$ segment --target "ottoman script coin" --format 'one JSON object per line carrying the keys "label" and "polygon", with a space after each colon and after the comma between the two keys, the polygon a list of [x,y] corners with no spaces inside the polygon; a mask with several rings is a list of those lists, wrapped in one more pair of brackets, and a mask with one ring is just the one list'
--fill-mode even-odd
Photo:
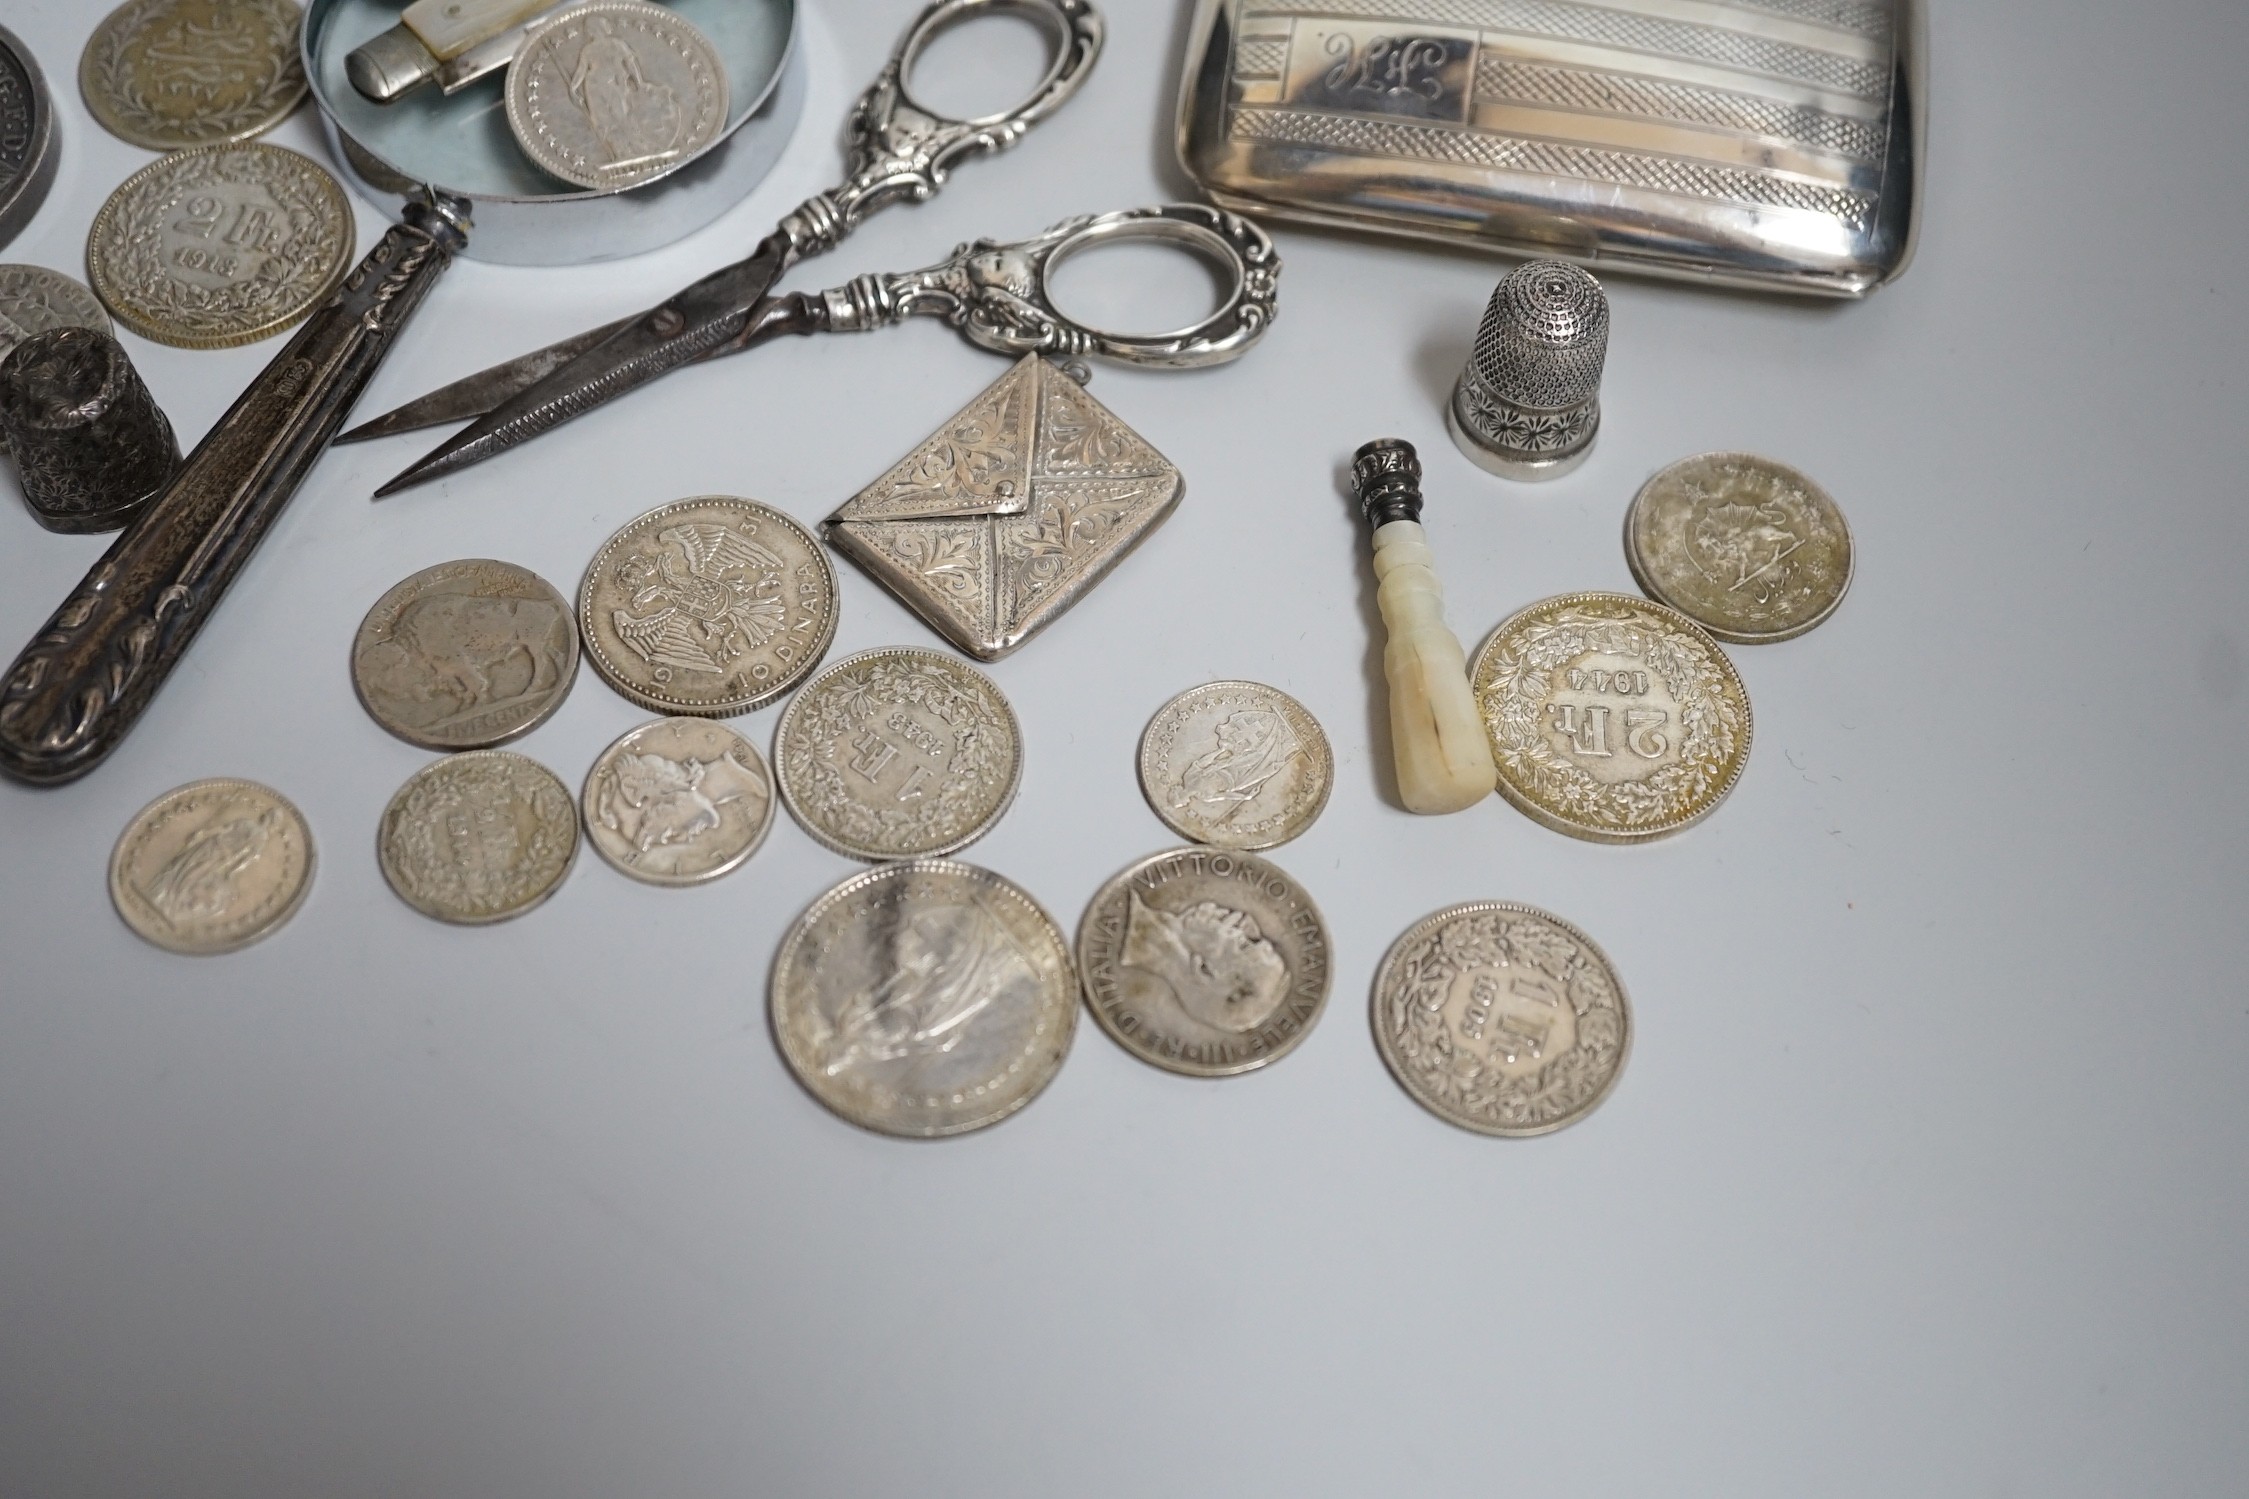
{"label": "ottoman script coin", "polygon": [[1751,710],[1743,685],[1723,650],[1688,619],[1669,608],[1624,595],[1588,591],[1547,599],[1518,612],[1495,629],[1472,663],[1471,680],[1498,765],[1498,789],[1525,814],[1558,831],[1595,841],[1632,842],[1678,831],[1711,812],[1737,782],[1751,747]]}
{"label": "ottoman script coin", "polygon": [[359,628],[352,650],[353,683],[365,708],[383,728],[412,744],[441,751],[493,747],[521,736],[549,718],[568,696],[578,668],[578,639],[570,605],[554,587],[527,569],[487,558],[442,563],[420,571],[394,586],[372,607]]}
{"label": "ottoman script coin", "polygon": [[1098,1022],[1127,1050],[1158,1067],[1193,1076],[1224,1076],[1260,1068],[1296,1048],[1317,1021],[1330,987],[1330,941],[1321,916],[1308,894],[1288,874],[1254,855],[1196,848],[1170,851],[1141,860],[1109,881],[1092,900],[1078,930],[1078,956],[1089,1006]]}
{"label": "ottoman script coin", "polygon": [[585,648],[596,669],[619,693],[654,712],[722,718],[748,712],[775,699],[819,663],[835,633],[837,613],[835,573],[816,541],[793,518],[753,500],[719,495],[677,501],[640,516],[613,535],[595,556],[581,584],[577,609]]}
{"label": "ottoman script coin", "polygon": [[246,140],[273,127],[293,110],[308,90],[297,43],[303,13],[292,0],[128,0],[97,25],[82,55],[79,72],[80,89],[91,112],[108,131],[134,144],[161,151]]}
{"label": "ottoman script coin", "polygon": [[755,747],[721,723],[699,718],[673,717],[640,726],[618,739],[596,761],[583,788],[582,807],[588,836],[596,851],[613,867],[634,878],[656,885],[690,885],[715,879],[742,865],[763,842],[773,819],[774,793],[766,763]]}
{"label": "ottoman script coin", "polygon": [[1212,846],[1246,850],[1266,849],[1288,842],[1308,829],[1324,809],[1332,782],[1333,756],[1318,722],[1298,701],[1274,688],[1247,681],[1220,681],[1193,688],[1166,703],[1147,726],[1140,743],[1139,772],[1143,792],[1159,817],[1180,836]]}
{"label": "ottoman script coin", "polygon": [[543,22],[528,36],[508,70],[505,89],[507,122],[521,150],[541,169],[580,188],[610,191],[631,187],[670,173],[719,138],[729,116],[728,76],[714,47],[698,29],[673,11],[634,0],[592,0]]}
{"label": "ottoman script coin", "polygon": [[10,331],[0,331],[0,359],[4,359],[19,338],[60,327],[85,327],[107,335],[113,331],[110,319],[90,290],[66,275],[36,265],[0,264],[0,324]]}
{"label": "ottoman script coin", "polygon": [[998,821],[1014,797],[1022,771],[1021,736],[1012,707],[989,676],[948,655],[902,647],[865,651],[832,664],[809,683],[788,705],[775,732],[774,761],[784,799],[795,818],[814,839],[845,855],[875,861],[953,852],[979,839]]}
{"label": "ottoman script coin", "polygon": [[1773,643],[1803,634],[1827,619],[1842,601],[1853,576],[1854,547],[1847,523],[1831,496],[1801,473],[1772,460],[1745,453],[1712,453],[1680,460],[1657,473],[1642,487],[1626,514],[1626,557],[1636,579],[1651,596],[1689,616],[1722,641],[1744,644]]}
{"label": "ottoman script coin", "polygon": [[315,856],[309,829],[297,808],[274,790],[247,780],[210,779],[184,785],[159,797],[134,818],[116,844],[109,870],[110,893],[118,913],[139,936],[171,952],[193,955],[219,954],[242,948],[273,932],[295,913],[310,888]]}
{"label": "ottoman script coin", "polygon": [[145,166],[119,186],[99,211],[87,239],[87,263],[94,290],[119,321],[146,338],[184,348],[225,348],[266,338],[302,320],[335,290],[351,263],[356,228],[347,199],[334,179],[308,158],[278,147],[251,142],[176,153]]}
{"label": "ottoman script coin", "polygon": [[384,811],[379,828],[378,857],[385,878],[402,899],[426,915],[456,924],[484,924],[516,917],[540,904],[558,888],[574,860],[578,842],[578,812],[566,787],[549,769],[521,755],[501,749],[449,756],[423,768],[403,785]]}
{"label": "ottoman script coin", "polygon": [[818,1101],[854,1125],[910,1138],[948,1136],[992,1125],[1023,1107],[1050,1082],[1067,1054],[1076,1022],[1076,978],[1066,941],[1047,913],[1019,887],[987,870],[953,860],[919,859],[889,864],[846,880],[821,897],[788,930],[774,963],[770,999],[773,1028],[786,1063]]}
{"label": "ottoman script coin", "polygon": [[1466,1129],[1501,1136],[1538,1136],[1578,1120],[1600,1103],[1615,1084],[1630,1046],[1631,1022],[1626,994],[1603,952],[1575,926],[1534,908],[1501,902],[1469,902],[1422,919],[1396,941],[1376,973],[1372,1001],[1373,1030],[1384,1060],[1405,1090],[1432,1113]]}

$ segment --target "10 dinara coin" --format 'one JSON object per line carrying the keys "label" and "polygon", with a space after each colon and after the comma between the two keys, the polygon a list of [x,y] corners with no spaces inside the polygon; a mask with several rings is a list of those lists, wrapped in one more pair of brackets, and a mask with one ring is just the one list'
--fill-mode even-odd
{"label": "10 dinara coin", "polygon": [[1853,580],[1855,547],[1842,511],[1824,489],[1790,466],[1749,453],[1720,452],[1689,457],[1664,468],[1645,483],[1628,510],[1625,525],[1626,558],[1636,579],[1652,597],[1686,614],[1719,640],[1740,644],[1772,643],[1796,637],[1824,622],[1839,606]]}

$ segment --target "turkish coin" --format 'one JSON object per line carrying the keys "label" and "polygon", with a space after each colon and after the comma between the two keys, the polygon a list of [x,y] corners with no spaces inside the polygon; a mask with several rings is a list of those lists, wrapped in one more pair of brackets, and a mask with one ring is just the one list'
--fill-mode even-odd
{"label": "turkish coin", "polygon": [[1012,707],[990,677],[953,657],[928,650],[901,647],[864,651],[828,666],[791,700],[775,732],[774,761],[784,800],[801,826],[819,842],[845,855],[875,861],[949,853],[973,842],[994,826],[1014,798],[1023,766],[1020,729]]}
{"label": "turkish coin", "polygon": [[119,915],[139,936],[166,950],[190,956],[234,952],[270,934],[296,913],[310,887],[316,857],[308,827],[298,808],[272,789],[245,780],[209,778],[164,793],[135,816],[117,842],[109,867],[109,891]]}
{"label": "turkish coin", "polygon": [[822,896],[789,928],[776,958],[770,988],[771,1021],[785,1061],[816,1100],[853,1124],[885,1134],[926,1138],[959,1134],[996,1123],[1022,1108],[1051,1081],[1067,1054],[1075,1027],[1077,983],[1066,939],[1046,912],[1023,889],[987,870],[953,860],[918,859],[888,864],[846,880]]}
{"label": "turkish coin", "polygon": [[1178,835],[1206,845],[1243,850],[1268,849],[1290,841],[1308,829],[1324,809],[1332,783],[1333,761],[1328,742],[1316,719],[1294,698],[1269,686],[1245,681],[1219,681],[1192,688],[1168,701],[1145,728],[1138,752],[1142,790],[1154,812]]}
{"label": "turkish coin", "polygon": [[792,518],[755,500],[706,495],[676,502],[644,514],[615,533],[594,557],[579,588],[578,613],[585,649],[596,670],[622,695],[655,712],[720,718],[749,712],[780,696],[816,666],[832,641],[838,619],[835,572],[817,542]]}
{"label": "turkish coin", "polygon": [[0,359],[4,359],[20,338],[59,327],[84,327],[108,335],[113,331],[110,319],[91,291],[70,277],[37,265],[0,264]]}
{"label": "turkish coin", "polygon": [[628,876],[656,885],[688,885],[713,880],[736,869],[759,848],[771,826],[775,801],[772,781],[764,760],[755,747],[723,724],[702,718],[670,717],[640,726],[616,740],[594,764],[580,798],[587,832],[594,849],[612,866]]}
{"label": "turkish coin", "polygon": [[1500,792],[1528,816],[1557,831],[1600,842],[1635,842],[1677,831],[1708,815],[1733,788],[1747,762],[1752,730],[1750,705],[1742,682],[1723,650],[1689,619],[1663,605],[1613,593],[1583,592],[1549,598],[1520,611],[1496,627],[1471,664],[1471,684],[1494,751]]}
{"label": "turkish coin", "polygon": [[567,788],[550,770],[522,755],[501,749],[452,755],[428,765],[408,779],[386,807],[379,826],[378,857],[385,878],[402,900],[428,916],[458,924],[486,924],[519,916],[540,904],[558,888],[574,861],[578,844],[578,812]]}
{"label": "turkish coin", "polygon": [[1281,869],[1251,854],[1194,848],[1169,851],[1141,860],[1107,882],[1091,901],[1078,930],[1078,957],[1089,1007],[1104,1029],[1131,1053],[1157,1066],[1190,1076],[1219,1077],[1260,1068],[1294,1050],[1316,1023],[1329,992],[1331,943],[1321,915],[1307,892]]}
{"label": "turkish coin", "polygon": [[729,92],[726,71],[714,46],[695,26],[671,10],[633,0],[591,0],[544,21],[529,34],[508,70],[505,89],[507,122],[520,148],[541,170],[578,187],[612,192],[648,182],[679,167],[719,138],[729,117]]}
{"label": "turkish coin", "polygon": [[380,726],[409,743],[439,751],[492,747],[524,735],[550,717],[568,696],[578,669],[578,639],[570,604],[553,586],[528,569],[487,558],[441,563],[408,577],[382,595],[361,623],[352,648],[352,677],[361,702]]}
{"label": "turkish coin", "polygon": [[1754,645],[1786,640],[1809,631],[1833,614],[1850,586],[1854,565],[1853,540],[1840,508],[1822,488],[1791,467],[1748,453],[1710,453],[1684,459],[1656,473],[1640,490],[1626,514],[1626,557],[1636,579],[1651,596],[1687,615],[1721,641]]}
{"label": "turkish coin", "polygon": [[97,25],[82,55],[78,82],[89,109],[106,130],[134,144],[162,151],[246,140],[275,126],[295,108],[309,88],[297,44],[303,13],[292,0],[128,0]]}
{"label": "turkish coin", "polygon": [[1584,1117],[1610,1093],[1628,1056],[1632,1021],[1625,992],[1603,951],[1573,925],[1532,907],[1500,902],[1470,902],[1447,908],[1420,921],[1396,940],[1376,973],[1371,1012],[1378,1048],[1394,1076],[1415,1100],[1447,1122],[1488,1135],[1529,1136],[1551,1132]]}

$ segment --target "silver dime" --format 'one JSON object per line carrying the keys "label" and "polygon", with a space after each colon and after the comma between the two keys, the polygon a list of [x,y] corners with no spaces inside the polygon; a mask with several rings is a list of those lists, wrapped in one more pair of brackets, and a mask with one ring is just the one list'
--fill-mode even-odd
{"label": "silver dime", "polygon": [[727,72],[713,45],[697,28],[673,11],[634,0],[592,0],[541,23],[526,39],[506,75],[506,115],[517,144],[538,167],[564,181],[586,189],[618,191],[672,172],[719,138],[729,117]]}
{"label": "silver dime", "polygon": [[848,856],[877,861],[952,852],[977,840],[997,822],[1014,797],[1022,772],[1021,734],[1012,707],[990,677],[953,657],[932,651],[902,647],[864,651],[833,664],[808,683],[786,708],[775,733],[774,760],[784,799],[796,820],[818,841]]}
{"label": "silver dime", "polygon": [[1258,851],[1284,844],[1306,831],[1323,811],[1332,783],[1333,757],[1319,722],[1296,699],[1271,687],[1247,681],[1219,681],[1192,688],[1166,703],[1145,728],[1138,753],[1142,789],[1156,815],[1183,838],[1218,847]]}
{"label": "silver dime", "polygon": [[0,359],[4,359],[22,337],[60,327],[86,327],[105,334],[113,332],[110,319],[91,291],[70,277],[37,265],[0,264]]}
{"label": "silver dime", "polygon": [[1627,559],[1635,577],[1651,596],[1689,616],[1719,640],[1740,644],[1772,643],[1802,635],[1827,619],[1841,603],[1853,576],[1855,547],[1840,507],[1821,487],[1793,468],[1750,453],[1707,453],[1676,462],[1654,475],[1636,495],[1624,523]]}
{"label": "silver dime", "polygon": [[297,42],[303,14],[292,0],[128,0],[97,25],[81,57],[78,82],[89,109],[106,130],[138,146],[168,150],[240,141],[266,131],[288,115],[308,91]]}
{"label": "silver dime", "polygon": [[570,605],[553,586],[528,569],[491,559],[467,559],[427,567],[386,591],[359,626],[352,650],[352,681],[365,708],[382,727],[410,743],[435,750],[464,750],[495,746],[526,734],[557,711],[573,686],[578,666],[578,639]]}
{"label": "silver dime", "polygon": [[153,801],[130,822],[115,847],[109,869],[110,896],[121,917],[141,937],[172,952],[193,955],[223,954],[247,946],[276,930],[297,911],[310,887],[315,856],[309,829],[297,808],[273,789],[245,780],[209,779],[178,787]]}
{"label": "silver dime", "polygon": [[585,651],[599,673],[624,696],[657,713],[723,717],[746,713],[777,698],[817,665],[833,638],[838,618],[834,568],[813,537],[789,516],[752,499],[707,495],[662,506],[628,523],[607,541],[587,568],[577,602]]}
{"label": "silver dime", "polygon": [[1060,1069],[1075,1030],[1077,984],[1066,939],[1046,912],[1018,886],[986,870],[953,860],[918,859],[884,865],[840,883],[814,903],[790,928],[776,957],[770,988],[771,1020],[784,1060],[815,1099],[851,1123],[886,1134],[924,1138],[958,1134],[994,1124],[1028,1104]]}
{"label": "silver dime", "polygon": [[1195,848],[1146,857],[1111,879],[1091,901],[1078,929],[1078,956],[1089,1006],[1105,1030],[1130,1052],[1162,1068],[1193,1076],[1217,1077],[1250,1071],[1284,1056],[1304,1040],[1322,1011],[1331,981],[1329,934],[1309,894],[1282,870],[1255,855]]}
{"label": "silver dime", "polygon": [[671,717],[640,726],[616,740],[595,763],[584,786],[581,801],[588,838],[605,861],[631,877],[656,885],[690,885],[715,879],[741,866],[761,845],[773,821],[774,791],[766,763],[754,746],[722,724],[701,718]]}
{"label": "silver dime", "polygon": [[1377,972],[1372,995],[1372,1025],[1385,1062],[1407,1092],[1434,1114],[1465,1129],[1502,1136],[1538,1136],[1576,1121],[1596,1107],[1612,1090],[1630,1049],[1631,1019],[1626,993],[1603,952],[1578,928],[1541,910],[1502,902],[1470,902],[1439,911],[1411,927],[1391,948]]}
{"label": "silver dime", "polygon": [[565,785],[547,768],[513,751],[488,750],[450,756],[425,767],[405,782],[385,809],[379,827],[378,858],[386,880],[403,900],[428,916],[459,924],[484,924],[516,917],[537,906],[558,888],[574,860],[578,843],[578,811]]}

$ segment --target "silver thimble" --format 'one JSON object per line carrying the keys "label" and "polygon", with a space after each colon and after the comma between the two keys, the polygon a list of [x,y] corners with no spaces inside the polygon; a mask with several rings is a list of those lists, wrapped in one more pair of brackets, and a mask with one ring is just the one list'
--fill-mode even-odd
{"label": "silver thimble", "polygon": [[1472,354],[1447,405],[1447,424],[1457,444],[1472,461],[1496,475],[1523,480],[1553,479],[1574,469],[1589,453],[1599,427],[1598,391],[1608,339],[1609,308],[1598,280],[1570,263],[1539,259],[1517,267],[1498,284],[1484,313]]}
{"label": "silver thimble", "polygon": [[82,327],[62,327],[31,334],[17,343],[0,364],[0,432],[18,467],[25,499],[40,523],[52,531],[85,533],[122,529],[179,468],[181,457],[173,429],[118,343],[105,333]]}

